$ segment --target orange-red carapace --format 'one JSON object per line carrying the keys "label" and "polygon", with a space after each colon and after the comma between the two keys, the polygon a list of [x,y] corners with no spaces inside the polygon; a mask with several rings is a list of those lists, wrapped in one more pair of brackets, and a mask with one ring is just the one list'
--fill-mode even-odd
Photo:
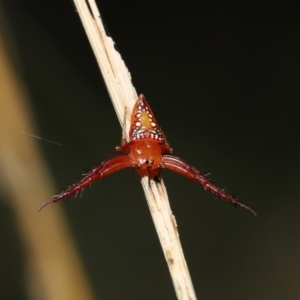
{"label": "orange-red carapace", "polygon": [[208,174],[204,174],[180,158],[172,155],[172,149],[168,143],[162,131],[158,125],[151,109],[143,94],[141,94],[138,98],[132,110],[131,121],[129,133],[129,143],[122,136],[121,146],[116,147],[116,150],[122,154],[112,157],[101,163],[101,164],[82,176],[80,180],[70,186],[60,194],[54,196],[39,207],[38,212],[47,205],[51,203],[75,194],[90,186],[96,179],[101,179],[112,173],[125,168],[130,167],[138,173],[149,177],[149,181],[154,180],[159,184],[161,176],[161,170],[165,168],[178,173],[192,180],[200,183],[204,188],[220,198],[233,204],[237,207],[242,207],[257,215],[254,211],[236,198],[228,194],[222,189],[218,187],[208,178]]}

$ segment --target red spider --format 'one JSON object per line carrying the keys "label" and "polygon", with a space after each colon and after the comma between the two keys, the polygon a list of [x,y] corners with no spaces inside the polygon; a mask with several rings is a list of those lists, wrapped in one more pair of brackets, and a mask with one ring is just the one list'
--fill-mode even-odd
{"label": "red spider", "polygon": [[172,155],[172,149],[168,143],[162,131],[159,127],[155,119],[152,111],[144,96],[141,93],[133,109],[131,119],[131,124],[129,132],[130,141],[127,143],[123,136],[120,146],[116,147],[116,151],[122,152],[123,154],[110,158],[93,169],[86,174],[83,174],[81,179],[67,188],[67,189],[58,195],[53,196],[52,198],[40,206],[38,212],[47,205],[77,193],[93,183],[97,179],[103,178],[112,173],[124,168],[129,167],[141,174],[147,174],[150,182],[151,178],[159,183],[162,169],[166,168],[185,176],[190,179],[201,183],[204,188],[222,199],[232,203],[237,207],[239,206],[251,211],[255,216],[256,214],[252,209],[236,199],[236,198],[224,192],[224,190],[218,187],[205,175],[181,159]]}

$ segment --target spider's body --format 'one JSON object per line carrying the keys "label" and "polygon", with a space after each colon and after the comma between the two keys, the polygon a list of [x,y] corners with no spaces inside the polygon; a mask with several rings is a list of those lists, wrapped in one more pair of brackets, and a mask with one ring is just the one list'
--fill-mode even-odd
{"label": "spider's body", "polygon": [[157,176],[159,176],[160,170],[164,167],[163,162],[163,155],[173,152],[169,146],[162,131],[159,127],[156,121],[152,111],[143,95],[140,95],[132,111],[131,122],[129,133],[130,140],[127,144],[123,136],[121,144],[123,144],[115,149],[121,152],[128,153],[131,165],[136,171],[144,170],[148,170],[148,176],[152,179]]}
{"label": "spider's body", "polygon": [[155,119],[152,111],[144,96],[141,93],[132,111],[131,122],[129,133],[129,140],[128,144],[123,136],[121,146],[116,147],[116,151],[124,153],[123,154],[110,158],[99,165],[86,174],[84,174],[80,180],[69,187],[59,195],[55,195],[51,199],[40,206],[39,210],[51,203],[67,197],[71,195],[76,194],[84,188],[91,185],[94,180],[103,178],[108,175],[114,172],[127,167],[131,167],[140,174],[147,174],[149,180],[154,179],[159,181],[161,170],[166,168],[185,176],[190,179],[201,183],[204,188],[222,199],[232,203],[236,206],[244,207],[256,215],[253,210],[232,196],[224,192],[224,190],[216,186],[207,176],[177,157],[171,155],[172,149],[168,143],[162,131],[159,127]]}

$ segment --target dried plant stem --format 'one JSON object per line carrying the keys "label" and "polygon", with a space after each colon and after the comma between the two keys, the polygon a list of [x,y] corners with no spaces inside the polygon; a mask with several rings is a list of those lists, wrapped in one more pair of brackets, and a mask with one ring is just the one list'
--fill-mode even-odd
{"label": "dried plant stem", "polygon": [[[121,125],[126,107],[130,113],[137,98],[137,94],[132,84],[130,75],[119,53],[115,50],[113,40],[106,35],[101,19],[101,17],[94,0],[74,0],[78,12],[94,52],[119,120]],[[180,242],[175,219],[171,211],[166,190],[163,181],[159,185],[152,183],[149,188],[148,177],[142,176],[142,184],[150,210],[159,238],[171,275],[175,289],[176,294],[178,299],[196,299],[196,297],[191,280]],[[129,118],[129,114],[126,117],[126,127],[130,125]],[[126,137],[128,141],[128,128],[126,128]]]}

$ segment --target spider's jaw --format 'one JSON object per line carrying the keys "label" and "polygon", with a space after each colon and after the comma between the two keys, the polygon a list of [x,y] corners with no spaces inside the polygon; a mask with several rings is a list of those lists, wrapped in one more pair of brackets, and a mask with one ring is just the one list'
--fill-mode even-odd
{"label": "spider's jaw", "polygon": [[160,182],[160,175],[162,167],[161,165],[155,166],[155,164],[153,160],[153,164],[149,163],[149,161],[146,161],[141,164],[137,164],[133,165],[132,166],[135,171],[140,174],[141,177],[145,177],[144,176],[149,178],[149,187],[150,185],[150,180],[152,179],[156,182]]}

